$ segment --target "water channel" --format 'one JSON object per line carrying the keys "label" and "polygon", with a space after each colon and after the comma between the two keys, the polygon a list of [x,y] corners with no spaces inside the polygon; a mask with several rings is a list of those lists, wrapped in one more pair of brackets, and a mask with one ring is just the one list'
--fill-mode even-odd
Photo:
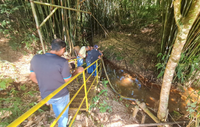
{"label": "water channel", "polygon": [[[145,102],[148,107],[156,112],[157,112],[159,104],[160,92],[161,88],[161,84],[155,85],[151,85],[151,83],[143,84],[141,83],[144,82],[137,78],[136,74],[131,73],[123,69],[118,68],[110,62],[109,61],[105,61],[105,65],[107,70],[107,73],[113,86],[115,90],[123,96],[124,96],[137,99],[141,102]],[[182,93],[179,91],[175,89],[171,89],[170,93],[169,102],[169,113],[175,112],[179,112],[181,114],[185,114],[187,109],[186,108],[187,103],[185,98],[182,97]],[[102,78],[105,78],[104,74]]]}

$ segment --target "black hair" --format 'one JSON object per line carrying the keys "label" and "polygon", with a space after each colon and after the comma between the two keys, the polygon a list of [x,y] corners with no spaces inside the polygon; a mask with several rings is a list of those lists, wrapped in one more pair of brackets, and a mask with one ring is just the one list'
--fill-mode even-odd
{"label": "black hair", "polygon": [[57,51],[58,51],[63,48],[66,47],[66,43],[60,39],[53,39],[51,44],[52,48],[52,50]]}
{"label": "black hair", "polygon": [[74,63],[70,63],[71,67],[71,69],[75,69],[75,64]]}

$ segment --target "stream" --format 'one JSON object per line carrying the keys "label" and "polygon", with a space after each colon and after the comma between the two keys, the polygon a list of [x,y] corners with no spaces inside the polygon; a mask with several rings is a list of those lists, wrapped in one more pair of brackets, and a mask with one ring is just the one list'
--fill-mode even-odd
{"label": "stream", "polygon": [[[115,90],[123,96],[124,96],[137,99],[141,102],[145,102],[146,105],[152,110],[156,112],[157,112],[159,104],[160,92],[161,88],[161,84],[157,85],[151,85],[151,83],[147,84],[143,84],[141,83],[145,81],[142,81],[136,77],[136,74],[132,74],[129,72],[120,68],[118,68],[110,62],[109,61],[105,61],[105,65],[107,70],[108,75],[113,86]],[[169,102],[168,109],[169,107],[169,113],[178,112],[181,114],[185,114],[187,109],[186,108],[187,104],[186,99],[182,97],[183,93],[175,89],[171,89],[170,93]],[[105,78],[105,75],[102,75],[102,78]]]}

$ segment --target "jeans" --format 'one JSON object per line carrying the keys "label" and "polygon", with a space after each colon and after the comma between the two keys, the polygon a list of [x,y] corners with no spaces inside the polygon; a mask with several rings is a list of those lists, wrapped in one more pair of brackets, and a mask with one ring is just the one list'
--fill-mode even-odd
{"label": "jeans", "polygon": [[94,63],[91,67],[91,73],[95,70],[96,71],[91,75],[96,76],[97,72],[95,69],[97,68],[96,67],[96,63]]}
{"label": "jeans", "polygon": [[[77,65],[78,63],[77,67],[79,67],[83,65],[83,58],[82,58],[78,56],[77,57],[78,61],[77,59]],[[79,58],[81,59],[78,59]]]}
{"label": "jeans", "polygon": [[[68,104],[70,100],[70,97],[69,92],[68,94],[62,97],[57,98],[53,99],[51,99],[47,102],[50,104],[52,104],[53,110],[57,118],[58,116],[67,105]],[[66,127],[68,120],[68,113],[69,107],[68,107],[58,121],[58,127]]]}
{"label": "jeans", "polygon": [[[92,72],[92,66],[90,66],[87,70],[88,74],[91,74]],[[87,65],[87,68],[91,63],[86,61]]]}

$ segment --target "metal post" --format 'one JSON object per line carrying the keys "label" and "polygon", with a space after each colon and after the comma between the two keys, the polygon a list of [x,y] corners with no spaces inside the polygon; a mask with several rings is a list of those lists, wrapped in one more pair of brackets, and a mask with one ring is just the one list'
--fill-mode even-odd
{"label": "metal post", "polygon": [[97,83],[98,85],[98,59],[96,62],[96,73]]}
{"label": "metal post", "polygon": [[83,76],[84,86],[86,101],[85,99],[86,103],[86,108],[87,110],[85,111],[88,111],[88,104],[87,91],[86,84],[85,75],[85,71],[83,71]]}
{"label": "metal post", "polygon": [[78,65],[77,64],[77,59],[75,59],[75,67],[76,69]]}
{"label": "metal post", "polygon": [[37,31],[38,31],[39,37],[42,45],[43,51],[44,54],[45,52],[45,48],[44,47],[42,35],[39,27],[39,24],[36,13],[34,6],[34,4],[32,0],[30,0],[32,11],[35,19]]}

